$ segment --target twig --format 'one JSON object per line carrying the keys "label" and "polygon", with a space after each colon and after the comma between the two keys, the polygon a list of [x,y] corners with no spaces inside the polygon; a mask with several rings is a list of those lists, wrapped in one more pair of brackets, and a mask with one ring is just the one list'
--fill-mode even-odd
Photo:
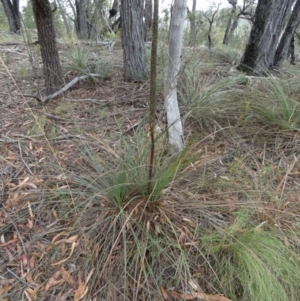
{"label": "twig", "polygon": [[1,210],[5,215],[11,222],[15,229],[19,239],[22,245],[24,254],[27,255],[27,253],[24,242],[18,229],[16,225],[12,219],[8,214],[4,208],[1,208]]}
{"label": "twig", "polygon": [[20,155],[21,159],[27,170],[30,174],[30,175],[34,175],[33,174],[29,167],[25,161],[23,157],[21,147],[20,142],[18,139],[18,143]]}
{"label": "twig", "polygon": [[64,118],[50,114],[51,113],[45,113],[45,116],[49,118],[50,119],[61,121],[71,121],[68,119]]}
{"label": "twig", "polygon": [[77,77],[76,77],[63,87],[61,89],[54,93],[49,95],[44,98],[41,99],[41,98],[35,95],[22,94],[19,96],[30,97],[35,98],[37,101],[43,104],[47,103],[50,99],[54,98],[68,90],[71,87],[76,83],[81,80],[84,80],[90,77],[101,77],[101,75],[99,74],[87,74],[89,75],[84,75]]}
{"label": "twig", "polygon": [[33,289],[36,287],[34,286],[29,283],[28,283],[20,277],[13,272],[13,271],[8,268],[6,268],[7,271],[14,276],[14,277],[25,285]]}
{"label": "twig", "polygon": [[81,80],[84,80],[90,77],[101,77],[101,75],[99,74],[90,74],[86,75],[83,75],[75,78],[70,82],[62,88],[56,92],[52,94],[45,97],[42,101],[42,103],[46,103],[47,102],[51,99],[54,98],[59,95],[66,91],[72,86],[76,83]]}

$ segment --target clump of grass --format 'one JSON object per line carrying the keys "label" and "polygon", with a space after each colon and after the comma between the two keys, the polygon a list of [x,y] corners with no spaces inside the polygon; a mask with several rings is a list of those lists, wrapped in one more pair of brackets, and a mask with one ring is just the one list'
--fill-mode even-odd
{"label": "clump of grass", "polygon": [[180,99],[186,107],[189,116],[196,118],[201,123],[205,120],[221,121],[223,119],[230,120],[236,123],[240,115],[244,112],[246,105],[242,96],[243,88],[246,81],[245,76],[230,76],[222,78],[220,80],[213,82],[208,82],[202,79],[203,77],[203,69],[206,67],[201,65],[201,61],[190,63],[185,67],[180,79],[179,90]]}
{"label": "clump of grass", "polygon": [[[178,158],[170,157],[162,134],[157,137],[155,165],[154,170],[155,174],[149,185],[148,170],[148,159],[150,148],[146,134],[142,131],[129,140],[123,138],[120,147],[123,151],[118,153],[109,150],[116,165],[109,161],[109,156],[102,160],[88,147],[83,147],[82,152],[85,158],[85,162],[80,175],[73,173],[68,173],[71,194],[77,204],[72,211],[76,216],[74,232],[80,232],[93,246],[89,246],[87,250],[88,254],[79,264],[89,271],[95,268],[95,276],[91,281],[92,290],[95,291],[102,286],[106,287],[100,294],[107,295],[107,281],[111,281],[117,287],[123,289],[114,292],[116,299],[126,296],[134,300],[153,300],[154,296],[160,297],[160,285],[182,285],[182,275],[190,275],[188,257],[181,245],[177,226],[173,219],[181,220],[166,204],[162,199],[163,192],[177,177],[185,161],[186,151]],[[56,192],[61,195],[62,191]]]}
{"label": "clump of grass", "polygon": [[288,82],[282,79],[281,80],[271,77],[271,78],[264,80],[264,85],[259,89],[255,89],[255,92],[251,87],[249,93],[250,91],[249,98],[251,99],[250,108],[254,113],[258,120],[263,122],[268,125],[274,125],[279,127],[283,129],[298,130],[300,129],[300,105],[298,101],[293,98],[289,92],[287,87],[289,86]]}
{"label": "clump of grass", "polygon": [[299,286],[300,276],[300,272],[299,268],[300,264],[298,255],[284,243],[285,238],[285,234],[274,229],[264,228],[261,224],[254,225],[255,217],[249,211],[244,209],[237,212],[234,223],[226,229],[214,229],[211,234],[202,236],[201,239],[206,246],[206,255],[210,257],[215,271],[218,276],[212,282],[230,298],[235,301],[265,300],[270,301],[276,300],[283,301],[297,300],[300,292]]}
{"label": "clump of grass", "polygon": [[91,73],[90,70],[88,62],[89,62],[90,53],[85,49],[78,47],[77,47],[73,49],[71,53],[71,68],[81,73],[86,74]]}

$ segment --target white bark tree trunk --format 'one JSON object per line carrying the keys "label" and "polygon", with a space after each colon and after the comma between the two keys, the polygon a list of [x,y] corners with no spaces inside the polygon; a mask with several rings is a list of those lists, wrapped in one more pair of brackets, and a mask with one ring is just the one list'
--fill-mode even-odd
{"label": "white bark tree trunk", "polygon": [[164,86],[165,104],[165,108],[167,116],[167,121],[169,137],[169,142],[173,152],[177,152],[182,150],[184,146],[183,133],[183,129],[180,114],[177,98],[177,79],[180,68],[180,61],[184,23],[187,11],[187,0],[175,0],[174,3],[170,27],[169,40],[169,57]]}

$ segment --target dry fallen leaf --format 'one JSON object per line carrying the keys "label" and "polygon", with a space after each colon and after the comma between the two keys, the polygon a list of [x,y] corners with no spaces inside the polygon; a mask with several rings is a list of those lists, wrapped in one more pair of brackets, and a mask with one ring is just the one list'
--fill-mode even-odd
{"label": "dry fallen leaf", "polygon": [[161,287],[160,288],[161,292],[164,299],[164,300],[168,300],[169,298],[168,299],[168,294],[165,288]]}
{"label": "dry fallen leaf", "polygon": [[2,295],[9,290],[11,286],[10,285],[6,285],[2,287],[0,287],[0,297]]}
{"label": "dry fallen leaf", "polygon": [[198,292],[190,293],[182,293],[172,290],[167,290],[162,287],[161,286],[161,291],[163,296],[165,300],[169,300],[169,297],[176,300],[194,300],[197,298],[207,301],[233,301],[227,298],[222,295],[214,295],[203,293]]}
{"label": "dry fallen leaf", "polygon": [[55,266],[65,262],[66,261],[72,256],[74,249],[76,245],[76,242],[73,242],[72,244],[71,251],[68,257],[58,262],[51,264],[51,266]]}
{"label": "dry fallen leaf", "polygon": [[8,246],[8,245],[13,243],[17,241],[19,239],[12,239],[8,241],[8,242],[0,244],[0,247],[4,247]]}
{"label": "dry fallen leaf", "polygon": [[45,291],[46,291],[55,283],[61,272],[60,271],[56,271],[52,276],[47,282],[45,287]]}
{"label": "dry fallen leaf", "polygon": [[87,288],[85,284],[84,283],[80,283],[79,286],[75,292],[74,297],[74,301],[79,301],[85,294]]}
{"label": "dry fallen leaf", "polygon": [[32,273],[30,272],[26,274],[26,279],[28,283],[35,287],[36,287],[40,286],[32,279]]}
{"label": "dry fallen leaf", "polygon": [[24,291],[25,294],[29,301],[30,300],[37,300],[37,289],[26,288]]}
{"label": "dry fallen leaf", "polygon": [[62,278],[69,284],[72,285],[74,282],[74,280],[70,273],[62,266],[61,269]]}
{"label": "dry fallen leaf", "polygon": [[32,229],[34,225],[34,220],[32,219],[27,219],[28,222],[27,222],[26,226],[30,229]]}

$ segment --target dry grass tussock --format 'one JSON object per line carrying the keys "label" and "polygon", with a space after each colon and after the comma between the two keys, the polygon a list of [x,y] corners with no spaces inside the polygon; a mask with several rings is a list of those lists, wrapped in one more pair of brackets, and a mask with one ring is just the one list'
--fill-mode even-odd
{"label": "dry grass tussock", "polygon": [[[187,142],[186,150],[177,157],[169,155],[163,121],[159,125],[162,131],[157,137],[155,175],[149,185],[147,170],[149,147],[146,121],[149,84],[123,83],[119,66],[111,66],[112,78],[105,81],[87,81],[78,83],[62,96],[41,107],[34,99],[23,98],[21,93],[30,94],[39,80],[31,76],[19,76],[15,56],[5,62],[13,80],[1,65],[0,132],[0,188],[0,300],[209,300],[213,301],[298,300],[300,274],[299,270],[300,180],[300,142],[299,125],[294,112],[284,107],[294,120],[292,127],[288,115],[281,114],[280,104],[286,104],[288,99],[295,101],[296,89],[286,90],[286,83],[297,75],[283,74],[274,89],[261,80],[249,82],[243,75],[230,73],[230,64],[216,64],[208,67],[200,53],[183,71],[180,92]],[[158,116],[162,114],[163,100],[160,94]],[[263,112],[263,100],[274,106]],[[283,92],[285,102],[277,95]],[[120,57],[117,51],[109,55]],[[275,117],[269,113],[276,110]]]}

